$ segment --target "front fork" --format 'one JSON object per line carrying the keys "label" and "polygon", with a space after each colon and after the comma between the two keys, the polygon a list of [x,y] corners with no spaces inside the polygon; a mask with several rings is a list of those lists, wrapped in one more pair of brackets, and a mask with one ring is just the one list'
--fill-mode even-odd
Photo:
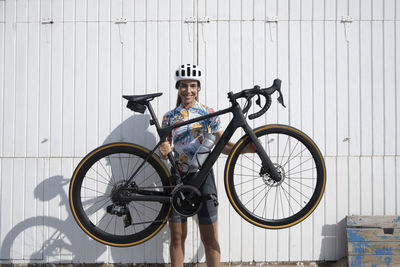
{"label": "front fork", "polygon": [[273,163],[267,154],[265,150],[259,141],[253,130],[249,125],[247,125],[243,126],[243,128],[246,133],[250,138],[253,143],[256,147],[257,151],[256,152],[259,156],[262,162],[262,167],[259,175],[263,175],[267,173],[269,174],[271,179],[272,179],[276,182],[280,182],[281,180],[281,176],[277,170]]}

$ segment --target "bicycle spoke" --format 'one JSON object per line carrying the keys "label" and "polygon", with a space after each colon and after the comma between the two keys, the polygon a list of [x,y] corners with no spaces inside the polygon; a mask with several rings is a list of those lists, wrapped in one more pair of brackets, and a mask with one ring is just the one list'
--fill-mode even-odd
{"label": "bicycle spoke", "polygon": [[[292,157],[292,158],[296,158],[306,150],[307,150],[307,147],[304,147],[299,153]],[[284,167],[292,160],[290,156],[289,156],[287,161],[286,161],[284,165],[281,166]],[[294,151],[293,149],[293,151],[292,154]],[[298,142],[299,144],[299,141]],[[297,147],[297,144],[296,145]]]}
{"label": "bicycle spoke", "polygon": [[301,194],[303,196],[304,196],[309,202],[310,198],[294,187],[289,185],[286,181],[283,182],[289,186],[287,187],[289,187]]}
{"label": "bicycle spoke", "polygon": [[138,223],[134,223],[130,224],[134,226],[135,225],[147,224],[156,223],[160,223],[164,221],[162,220],[152,220],[150,221],[146,221]]}
{"label": "bicycle spoke", "polygon": [[[265,188],[261,188],[261,189],[257,194],[252,197],[254,198],[252,198],[248,201],[246,202],[248,203],[244,204],[246,206],[250,201],[255,199]],[[259,187],[255,188],[256,189]]]}
{"label": "bicycle spoke", "polygon": [[[109,179],[108,179],[102,175],[96,170],[95,170],[91,167],[90,169],[92,170],[105,180],[107,183],[107,184],[111,184],[110,183],[111,178],[109,176]],[[107,171],[106,173],[108,174]]]}
{"label": "bicycle spoke", "polygon": [[292,156],[293,153],[295,152],[296,148],[300,142],[300,141],[297,140],[297,141],[291,152],[288,157],[288,159],[285,163],[285,164],[282,165],[283,167],[286,166],[286,165]]}
{"label": "bicycle spoke", "polygon": [[289,141],[289,137],[288,137],[286,142],[284,150],[282,154],[282,159],[280,163],[281,167],[282,166],[283,158],[284,160],[284,155],[286,151],[286,149],[288,145]]}
{"label": "bicycle spoke", "polygon": [[113,216],[112,215],[105,229],[104,230],[105,232],[112,221],[113,220]]}
{"label": "bicycle spoke", "polygon": [[[273,219],[275,219],[275,210],[277,198],[278,194],[276,192],[275,195],[274,205],[273,214]],[[275,191],[277,191],[276,189]]]}
{"label": "bicycle spoke", "polygon": [[101,166],[105,171],[108,174],[110,182],[113,184],[117,183],[116,182],[113,175],[112,164],[111,160],[109,158],[108,160],[110,164],[109,166],[110,166],[111,173],[108,172],[101,161],[99,161],[99,163]]}
{"label": "bicycle spoke", "polygon": [[291,175],[300,173],[308,171],[315,169],[316,169],[316,167],[312,167],[312,168],[307,169],[293,173],[286,173],[287,176],[290,176]]}
{"label": "bicycle spoke", "polygon": [[87,176],[85,176],[85,179],[87,179],[95,181],[105,185],[110,185],[110,183],[107,183],[100,181],[97,179]]}
{"label": "bicycle spoke", "polygon": [[[292,181],[295,182],[303,186],[307,187],[311,189],[313,189],[315,188],[310,186],[295,180]],[[290,180],[292,180],[291,178]]]}
{"label": "bicycle spoke", "polygon": [[91,188],[85,187],[87,186],[83,186],[80,188],[84,189],[97,193],[99,193],[103,195],[104,195],[103,192],[98,191]]}
{"label": "bicycle spoke", "polygon": [[265,186],[267,185],[263,184],[260,184],[262,185],[255,187],[257,188],[250,189],[250,190],[243,193],[238,196],[243,196],[243,195],[248,193],[260,187]]}
{"label": "bicycle spoke", "polygon": [[303,161],[299,164],[294,167],[293,167],[287,171],[289,173],[291,173],[289,172],[295,169],[306,162],[309,162],[307,161],[314,159],[311,157],[307,159],[308,160]]}
{"label": "bicycle spoke", "polygon": [[283,202],[282,195],[280,189],[280,187],[278,187],[279,194],[281,203],[282,213],[283,217],[285,217],[284,209],[283,206]]}
{"label": "bicycle spoke", "polygon": [[284,188],[281,188],[285,191],[286,191],[290,198],[291,198],[302,208],[304,207],[290,194],[289,194],[288,190],[287,192]]}
{"label": "bicycle spoke", "polygon": [[286,195],[286,191],[282,186],[282,190],[286,199],[290,209],[292,212],[293,215],[294,213],[291,203],[290,205],[290,201],[287,195],[288,194],[290,193],[288,191]]}
{"label": "bicycle spoke", "polygon": [[306,179],[311,180],[315,180],[318,178],[304,177],[288,177],[288,179],[293,180],[304,179],[308,180]]}
{"label": "bicycle spoke", "polygon": [[[112,203],[110,199],[106,199],[106,200],[100,207],[93,211],[92,212],[92,207],[93,209],[95,205],[93,205],[89,207],[86,209],[85,209],[87,214],[90,215],[95,213],[99,211],[99,210],[104,208],[107,203]],[[96,204],[99,202],[95,203]]]}
{"label": "bicycle spoke", "polygon": [[248,159],[261,168],[262,166],[256,162],[255,163],[254,159],[250,159],[247,155],[243,154],[242,156]]}
{"label": "bicycle spoke", "polygon": [[240,164],[236,164],[236,166],[237,166],[253,171],[255,173],[257,172],[255,170],[248,167],[244,165]]}
{"label": "bicycle spoke", "polygon": [[249,182],[253,182],[257,179],[252,179],[239,183],[235,183],[236,186],[242,185],[248,183]]}
{"label": "bicycle spoke", "polygon": [[[254,213],[255,211],[264,199],[267,199],[269,193],[272,187],[269,187],[267,192],[262,198],[259,202],[256,207],[253,211]],[[265,204],[264,206],[264,211],[265,209]],[[265,188],[262,189],[265,190]]]}
{"label": "bicycle spoke", "polygon": [[[148,209],[152,210],[156,212],[159,212],[159,210],[157,210],[148,206],[147,206],[144,204],[140,202],[135,203],[139,205],[140,205]],[[131,202],[130,204],[132,204]]]}

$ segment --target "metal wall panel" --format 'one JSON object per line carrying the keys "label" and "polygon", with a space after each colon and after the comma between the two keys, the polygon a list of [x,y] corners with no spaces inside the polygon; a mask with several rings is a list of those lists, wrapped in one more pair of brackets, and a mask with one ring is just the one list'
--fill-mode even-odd
{"label": "metal wall panel", "polygon": [[[400,6],[395,0],[377,1],[332,0],[320,1],[235,0],[149,1],[128,0],[108,1],[0,0],[0,169],[1,175],[0,220],[1,262],[108,262],[169,262],[167,227],[157,236],[143,245],[124,249],[108,248],[89,239],[75,224],[70,214],[67,199],[68,181],[76,165],[84,155],[99,145],[115,141],[130,141],[152,146],[156,141],[154,129],[149,127],[148,115],[134,114],[126,108],[121,95],[163,92],[163,96],[154,102],[154,108],[159,118],[175,105],[176,93],[171,73],[181,62],[197,62],[207,71],[199,101],[217,109],[228,107],[226,93],[251,87],[255,84],[268,87],[276,76],[282,79],[287,110],[274,103],[266,116],[250,122],[255,127],[268,123],[286,123],[303,130],[315,140],[326,158],[328,178],[325,196],[314,213],[304,222],[289,229],[274,231],[259,229],[242,220],[230,206],[224,192],[223,175],[226,156],[222,156],[215,168],[220,201],[219,218],[222,262],[337,260],[345,255],[344,217],[350,214],[375,215],[394,215],[400,212],[399,140],[400,96],[397,91],[400,27],[398,21]],[[189,220],[185,262],[205,262],[196,220]],[[187,23],[197,16],[204,23]],[[229,115],[222,118],[223,127],[229,123]],[[243,134],[239,132],[233,136],[236,141]]]}

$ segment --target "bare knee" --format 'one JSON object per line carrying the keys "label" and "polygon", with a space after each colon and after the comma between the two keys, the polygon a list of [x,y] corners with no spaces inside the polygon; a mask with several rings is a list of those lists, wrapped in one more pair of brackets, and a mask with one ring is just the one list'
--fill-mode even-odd
{"label": "bare knee", "polygon": [[170,227],[170,245],[173,246],[182,246],[185,242],[187,235],[186,223],[169,223]]}
{"label": "bare knee", "polygon": [[201,238],[202,242],[205,248],[206,249],[210,249],[219,251],[220,250],[219,245],[217,232],[216,227],[211,225],[209,226],[201,226],[203,225],[200,226]]}

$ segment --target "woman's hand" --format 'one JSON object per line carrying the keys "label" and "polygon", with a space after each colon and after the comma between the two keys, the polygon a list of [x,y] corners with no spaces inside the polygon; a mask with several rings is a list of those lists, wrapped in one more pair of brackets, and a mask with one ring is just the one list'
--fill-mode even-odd
{"label": "woman's hand", "polygon": [[165,160],[166,159],[168,159],[168,154],[172,151],[170,142],[167,141],[160,144],[162,145],[159,146],[159,150],[161,158]]}

